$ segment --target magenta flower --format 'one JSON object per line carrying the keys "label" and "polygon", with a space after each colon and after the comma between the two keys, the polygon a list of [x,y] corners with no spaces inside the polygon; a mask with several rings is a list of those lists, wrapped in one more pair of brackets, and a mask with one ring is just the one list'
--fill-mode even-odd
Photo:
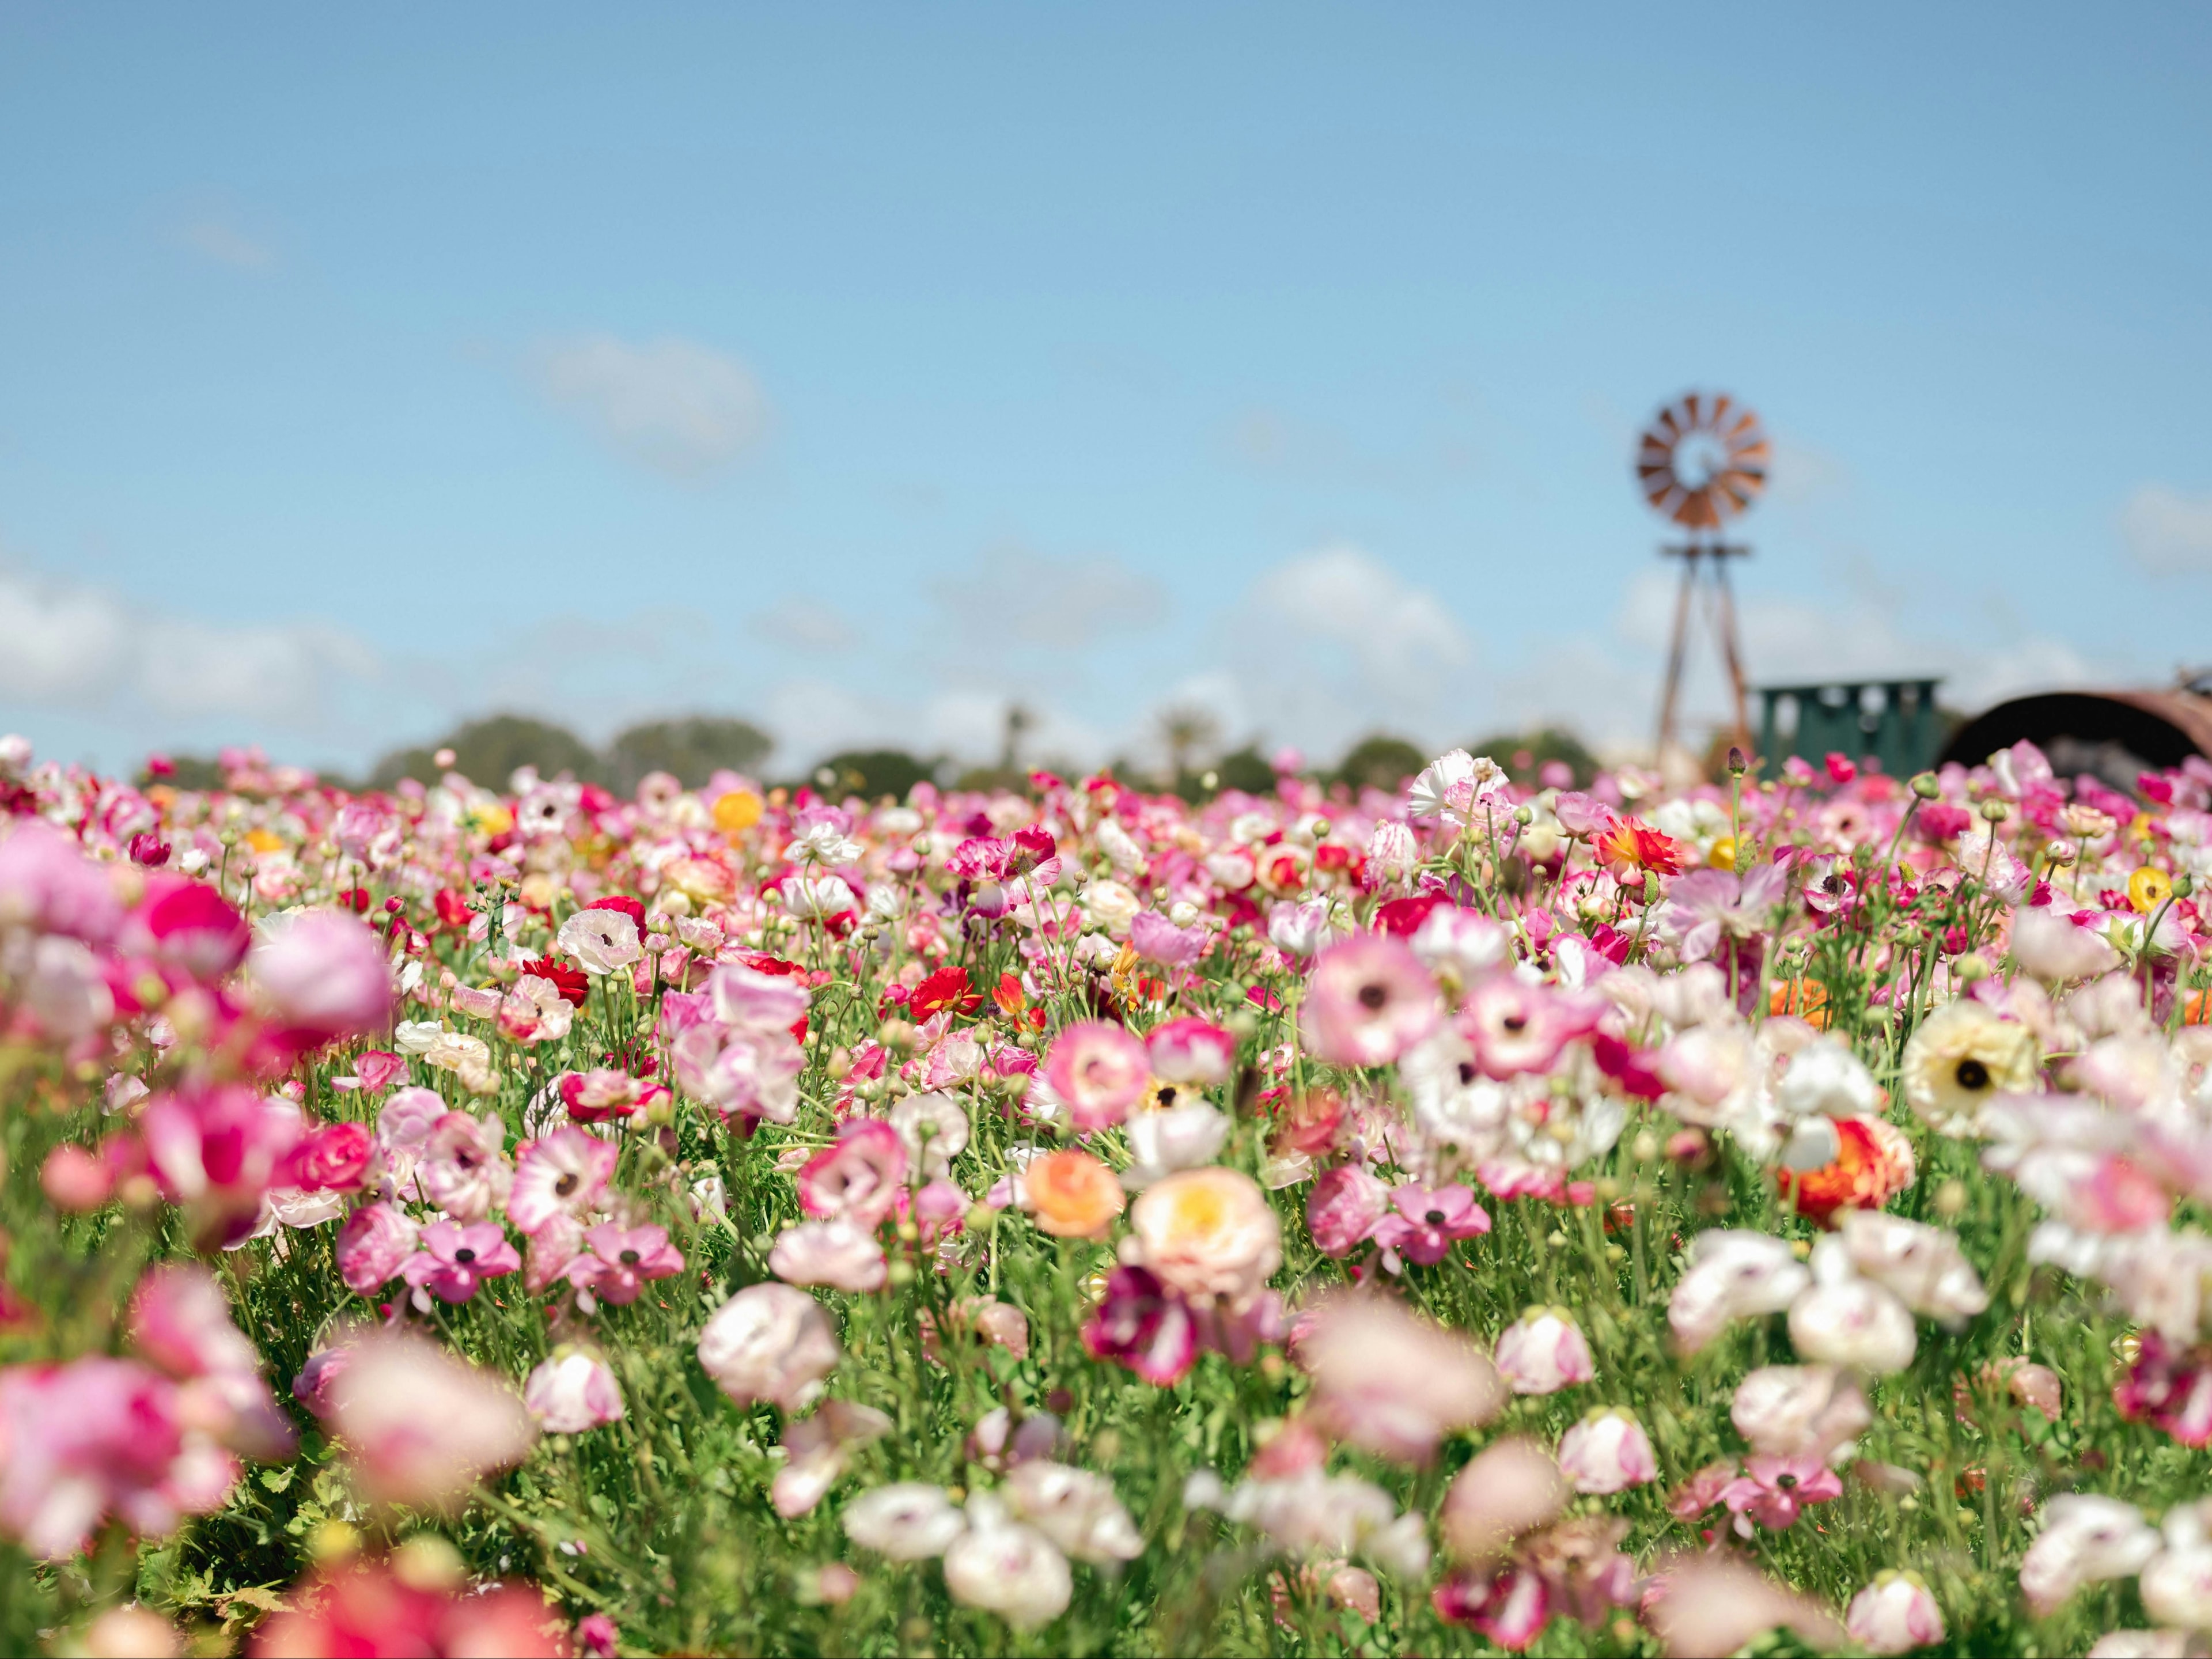
{"label": "magenta flower", "polygon": [[890,1124],[879,1119],[858,1117],[845,1123],[836,1143],[811,1158],[797,1173],[795,1179],[801,1208],[810,1218],[848,1219],[872,1230],[890,1216],[907,1176],[908,1159],[903,1141]]}
{"label": "magenta flower", "polygon": [[1202,1018],[1187,1015],[1155,1026],[1145,1040],[1152,1074],[1167,1082],[1214,1087],[1227,1081],[1234,1068],[1237,1041],[1230,1032]]}
{"label": "magenta flower", "polygon": [[1301,1016],[1301,1033],[1309,1049],[1319,1058],[1340,1065],[1364,1067],[1389,1064],[1433,1031],[1442,1018],[1441,998],[1435,982],[1406,942],[1388,934],[1367,934],[1350,939],[1323,951],[1314,963]]}
{"label": "magenta flower", "polygon": [[1139,957],[1168,968],[1186,967],[1197,961],[1206,943],[1203,927],[1180,928],[1155,911],[1140,911],[1131,919],[1130,944]]}
{"label": "magenta flower", "polygon": [[1158,1276],[1142,1267],[1120,1267],[1109,1272],[1104,1295],[1082,1334],[1085,1346],[1093,1358],[1120,1363],[1148,1382],[1164,1388],[1181,1379],[1194,1364],[1198,1348],[1196,1327],[1185,1304],[1170,1293]]}
{"label": "magenta flower", "polygon": [[459,1304],[471,1300],[483,1279],[519,1271],[522,1261],[499,1224],[489,1221],[465,1224],[449,1220],[434,1223],[422,1230],[423,1251],[410,1257],[402,1264],[401,1273],[410,1285],[426,1288],[446,1303]]}
{"label": "magenta flower", "polygon": [[1470,988],[1457,1026],[1475,1050],[1477,1062],[1485,1074],[1500,1081],[1518,1074],[1549,1071],[1568,1042],[1595,1030],[1603,1004],[1569,998],[1546,986],[1527,983],[1508,971],[1485,975]]}
{"label": "magenta flower", "polygon": [[1756,1454],[1747,1461],[1747,1474],[1729,1483],[1719,1493],[1720,1501],[1738,1518],[1737,1531],[1748,1537],[1751,1520],[1769,1530],[1781,1531],[1793,1524],[1804,1505],[1831,1500],[1842,1493],[1840,1480],[1819,1457],[1808,1454],[1792,1457]]}
{"label": "magenta flower", "polygon": [[336,1257],[341,1277],[349,1288],[363,1297],[371,1296],[397,1274],[418,1248],[419,1225],[392,1205],[377,1202],[356,1211],[346,1222],[336,1242]]}
{"label": "magenta flower", "polygon": [[591,1252],[569,1263],[568,1278],[604,1301],[619,1305],[634,1302],[641,1293],[646,1281],[670,1277],[683,1270],[684,1255],[669,1243],[665,1229],[653,1224],[626,1229],[611,1222],[592,1227],[585,1234]]}
{"label": "magenta flower", "polygon": [[565,1127],[540,1139],[526,1142],[518,1149],[514,1176],[507,1203],[507,1216],[525,1235],[535,1235],[558,1214],[577,1215],[594,1204],[604,1192],[617,1164],[618,1148],[580,1127]]}
{"label": "magenta flower", "polygon": [[126,949],[140,949],[204,982],[212,983],[236,967],[246,956],[252,936],[242,915],[211,887],[202,882],[173,878],[149,882],[147,899],[131,918],[122,942]]}
{"label": "magenta flower", "polygon": [[1120,1123],[1145,1093],[1151,1071],[1145,1048],[1121,1025],[1095,1020],[1075,1023],[1064,1029],[1054,1041],[1046,1060],[1044,1079],[1069,1110],[1071,1123],[1079,1132],[1089,1132]]}
{"label": "magenta flower", "polygon": [[1389,1213],[1392,1190],[1359,1164],[1332,1166],[1317,1178],[1308,1195],[1307,1223],[1316,1246],[1325,1255],[1339,1260],[1351,1253]]}
{"label": "magenta flower", "polygon": [[391,976],[383,945],[368,926],[353,917],[336,911],[309,911],[291,919],[251,951],[247,970],[288,1025],[315,1036],[327,1038],[369,1030],[385,1024],[392,1002]]}
{"label": "magenta flower", "polygon": [[1457,1182],[1431,1190],[1416,1182],[1405,1182],[1391,1192],[1392,1213],[1384,1215],[1373,1228],[1373,1237],[1386,1248],[1419,1265],[1435,1265],[1443,1260],[1456,1240],[1488,1232],[1492,1223],[1469,1188]]}

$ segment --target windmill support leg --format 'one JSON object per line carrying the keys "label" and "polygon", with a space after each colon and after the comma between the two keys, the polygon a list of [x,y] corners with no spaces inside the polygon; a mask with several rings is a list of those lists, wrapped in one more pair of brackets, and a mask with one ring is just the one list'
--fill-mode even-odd
{"label": "windmill support leg", "polygon": [[1674,740],[1676,705],[1686,652],[1692,591],[1697,579],[1699,549],[1694,546],[1678,550],[1686,564],[1674,614],[1655,750],[1655,763],[1662,765],[1668,745]]}
{"label": "windmill support leg", "polygon": [[1745,678],[1741,664],[1732,592],[1727,576],[1725,556],[1717,555],[1713,562],[1717,633],[1731,684],[1735,720],[1735,743],[1747,755],[1752,752]]}

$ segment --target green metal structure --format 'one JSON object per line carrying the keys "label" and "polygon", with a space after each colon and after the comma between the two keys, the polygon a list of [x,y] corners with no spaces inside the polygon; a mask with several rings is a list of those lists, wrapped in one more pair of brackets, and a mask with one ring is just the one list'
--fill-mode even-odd
{"label": "green metal structure", "polygon": [[1857,762],[1872,757],[1891,776],[1906,777],[1933,766],[1942,747],[1943,728],[1935,703],[1938,678],[1760,687],[1763,708],[1759,751],[1771,764],[1791,754],[1817,764],[1830,752],[1838,752]]}

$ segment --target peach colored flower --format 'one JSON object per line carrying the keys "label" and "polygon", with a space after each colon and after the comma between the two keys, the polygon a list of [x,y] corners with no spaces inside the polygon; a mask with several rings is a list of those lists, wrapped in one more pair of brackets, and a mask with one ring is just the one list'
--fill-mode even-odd
{"label": "peach colored flower", "polygon": [[1223,1166],[1210,1166],[1172,1173],[1147,1188],[1133,1206],[1132,1220],[1146,1264],[1172,1288],[1188,1297],[1241,1303],[1255,1296],[1281,1262],[1279,1220],[1261,1188],[1248,1175]]}
{"label": "peach colored flower", "polygon": [[1039,1229],[1059,1237],[1094,1237],[1101,1236],[1124,1208],[1124,1189],[1112,1171],[1097,1158],[1077,1149],[1047,1153],[1030,1161],[1024,1173],[1028,1200]]}

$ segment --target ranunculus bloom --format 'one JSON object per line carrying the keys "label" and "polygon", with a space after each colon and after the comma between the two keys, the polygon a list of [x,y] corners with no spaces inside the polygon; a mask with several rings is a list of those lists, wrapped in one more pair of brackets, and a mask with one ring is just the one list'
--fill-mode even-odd
{"label": "ranunculus bloom", "polygon": [[1787,1457],[1809,1455],[1822,1459],[1871,1425],[1872,1414],[1856,1380],[1832,1366],[1772,1365],[1753,1370],[1735,1387],[1731,1405],[1731,1421],[1755,1452]]}
{"label": "ranunculus bloom", "polygon": [[621,1419],[626,1412],[618,1383],[605,1359],[586,1349],[573,1346],[562,1348],[533,1370],[526,1383],[523,1401],[543,1432],[575,1435]]}
{"label": "ranunculus bloom", "polygon": [[1711,1342],[1730,1320],[1784,1311],[1811,1282],[1811,1273],[1795,1255],[1786,1240],[1767,1234],[1742,1230],[1713,1229],[1695,1235],[1689,1249],[1690,1266],[1669,1298],[1668,1320],[1679,1346],[1685,1353],[1694,1353]]}
{"label": "ranunculus bloom", "polygon": [[514,1172],[504,1154],[506,1127],[497,1113],[489,1112],[480,1118],[449,1111],[437,1120],[424,1141],[416,1177],[423,1195],[459,1221],[479,1222],[509,1194]]}
{"label": "ranunculus bloom", "polygon": [[1230,1032],[1200,1018],[1188,1016],[1164,1022],[1152,1029],[1145,1040],[1149,1066],[1152,1076],[1174,1083],[1213,1087],[1227,1082],[1235,1066],[1237,1040]]}
{"label": "ranunculus bloom", "polygon": [[348,1286],[361,1296],[372,1296],[397,1274],[418,1247],[420,1226],[392,1204],[375,1203],[355,1211],[340,1231],[335,1247],[339,1273]]}
{"label": "ranunculus bloom", "polygon": [[1814,1285],[1794,1301],[1788,1317],[1791,1340],[1800,1355],[1813,1362],[1849,1367],[1881,1376],[1903,1370],[1910,1365],[1917,1346],[1911,1312],[1890,1291],[1874,1281],[1856,1276],[1841,1241],[1828,1237],[1815,1248],[1812,1265]]}
{"label": "ranunculus bloom", "polygon": [[926,1181],[949,1176],[951,1161],[967,1147],[972,1132],[967,1109],[957,1097],[939,1090],[906,1095],[893,1104],[885,1119],[902,1138],[911,1167],[919,1170]]}
{"label": "ranunculus bloom", "polygon": [[1442,1000],[1435,981],[1405,941],[1388,934],[1367,934],[1346,940],[1322,951],[1315,963],[1300,1014],[1300,1030],[1307,1048],[1319,1058],[1334,1064],[1361,1067],[1387,1065],[1429,1035],[1443,1019]]}
{"label": "ranunculus bloom", "polygon": [[1107,1273],[1104,1293],[1081,1334],[1085,1349],[1095,1358],[1117,1362],[1157,1386],[1170,1386],[1186,1374],[1194,1362],[1198,1349],[1196,1325],[1187,1305],[1170,1293],[1157,1275],[1141,1267],[1115,1267]]}
{"label": "ranunculus bloom", "polygon": [[374,1500],[416,1508],[445,1509],[461,1500],[483,1475],[516,1464],[528,1453],[535,1431],[522,1400],[504,1380],[459,1359],[427,1340],[398,1330],[363,1335],[330,1386],[331,1416],[366,1492]]}
{"label": "ranunculus bloom", "polygon": [[[1176,1172],[1152,1185],[1135,1200],[1130,1220],[1146,1265],[1170,1286],[1187,1297],[1241,1304],[1254,1297],[1281,1262],[1279,1219],[1263,1192],[1249,1176],[1222,1165]],[[1030,1174],[1034,1193],[1035,1164]]]}
{"label": "ranunculus bloom", "polygon": [[347,1191],[361,1187],[375,1150],[374,1139],[367,1127],[353,1121],[325,1125],[312,1132],[288,1154],[278,1172],[278,1184],[308,1191]]}
{"label": "ranunculus bloom", "polygon": [[1031,1160],[1023,1172],[1027,1200],[1040,1230],[1060,1237],[1090,1237],[1100,1236],[1124,1208],[1125,1198],[1121,1182],[1101,1160],[1076,1148],[1044,1154]]}
{"label": "ranunculus bloom", "polygon": [[2031,1612],[2047,1618],[2086,1583],[2136,1576],[2159,1553],[2162,1540],[2134,1505],[2101,1495],[2068,1492],[2052,1498],[2044,1508],[2042,1531],[2023,1556],[2018,1580]]}
{"label": "ranunculus bloom", "polygon": [[845,1534],[854,1542],[894,1560],[914,1561],[939,1555],[966,1530],[966,1520],[942,1486],[908,1481],[876,1488],[847,1503],[840,1518]]}
{"label": "ranunculus bloom", "polygon": [[1494,1358],[1499,1371],[1517,1395],[1548,1395],[1570,1385],[1589,1381],[1595,1372],[1587,1342],[1569,1311],[1560,1307],[1534,1307],[1528,1310],[1498,1336]]}
{"label": "ranunculus bloom", "polygon": [[1072,1576],[1066,1559],[1041,1531],[1008,1518],[1000,1500],[990,1493],[977,1493],[967,1504],[969,1528],[945,1547],[943,1570],[947,1590],[957,1601],[996,1613],[1016,1630],[1032,1630],[1050,1622],[1066,1608],[1072,1596]]}
{"label": "ranunculus bloom", "polygon": [[601,1300],[621,1306],[637,1300],[647,1281],[668,1278],[682,1271],[685,1258],[669,1241],[665,1228],[651,1223],[628,1229],[611,1221],[592,1227],[584,1234],[591,1252],[569,1262],[567,1276]]}
{"label": "ranunculus bloom", "polygon": [[843,1472],[850,1449],[890,1433],[894,1420],[883,1412],[849,1401],[827,1400],[811,1417],[787,1422],[781,1441],[787,1460],[771,1481],[771,1502],[779,1515],[788,1520],[811,1511]]}
{"label": "ranunculus bloom", "polygon": [[1571,1487],[1553,1458],[1531,1439],[1510,1435],[1491,1444],[1461,1469],[1447,1492],[1439,1521],[1440,1530],[1455,1559],[1472,1565],[1492,1561],[1507,1553],[1516,1538],[1549,1523],[1563,1512],[1571,1497]]}
{"label": "ranunculus bloom", "polygon": [[1877,1209],[1912,1184],[1917,1172],[1909,1139],[1887,1119],[1876,1118],[1831,1120],[1838,1141],[1833,1161],[1821,1168],[1800,1174],[1786,1168],[1776,1170],[1777,1182],[1787,1203],[1794,1197],[1795,1207],[1804,1217],[1825,1226],[1840,1209]]}
{"label": "ranunculus bloom", "polygon": [[1372,1235],[1381,1245],[1419,1265],[1434,1265],[1444,1260],[1455,1241],[1488,1233],[1492,1223],[1469,1188],[1457,1182],[1433,1188],[1415,1182],[1404,1182],[1391,1191],[1392,1212],[1376,1224]]}
{"label": "ranunculus bloom", "polygon": [[1856,1272],[1888,1289],[1909,1307],[1956,1330],[1988,1308],[1989,1297],[1978,1273],[1964,1255],[1956,1235],[1948,1230],[1880,1212],[1861,1210],[1848,1213],[1838,1224],[1838,1234]]}
{"label": "ranunculus bloom", "polygon": [[842,1218],[872,1230],[891,1214],[907,1176],[908,1155],[899,1134],[890,1124],[878,1119],[856,1118],[845,1123],[836,1142],[804,1164],[795,1176],[801,1210],[814,1218]]}
{"label": "ranunculus bloom", "polygon": [[1567,1043],[1594,1030],[1604,1005],[1597,1000],[1570,998],[1553,988],[1525,982],[1510,971],[1485,975],[1470,986],[1464,1006],[1454,1024],[1472,1046],[1478,1066],[1486,1076],[1500,1080],[1521,1074],[1549,1071]]}
{"label": "ranunculus bloom", "polygon": [[143,942],[148,953],[202,981],[211,983],[233,969],[246,957],[252,936],[244,917],[210,884],[191,879],[156,878],[149,880],[147,899],[132,919],[123,942],[126,949]]}
{"label": "ranunculus bloom", "polygon": [[2000,1094],[2032,1091],[2036,1080],[2037,1049],[2033,1035],[2026,1026],[2005,1020],[1984,1003],[1961,999],[1938,1010],[1922,1023],[1905,1046],[1902,1065],[1904,1093],[1913,1111],[1942,1133],[1958,1137],[1971,1133],[1982,1107]]}
{"label": "ranunculus bloom", "polygon": [[1120,1123],[1143,1096],[1151,1072],[1144,1047],[1121,1025],[1094,1020],[1078,1022],[1065,1028],[1054,1041],[1044,1066],[1044,1078],[1068,1109],[1073,1127],[1083,1133]]}
{"label": "ranunculus bloom", "polygon": [[518,1659],[549,1659],[571,1651],[560,1629],[562,1621],[535,1588],[518,1583],[444,1588],[422,1582],[424,1575],[376,1562],[318,1571],[287,1595],[286,1607],[268,1618],[255,1632],[251,1650],[257,1659],[368,1654],[504,1655]]}
{"label": "ranunculus bloom", "polygon": [[587,974],[599,976],[624,969],[638,961],[642,954],[641,923],[623,913],[607,909],[590,908],[577,912],[561,926],[556,939],[559,948],[575,958]]}
{"label": "ranunculus bloom", "polygon": [[1361,1164],[1347,1164],[1331,1167],[1315,1181],[1308,1194],[1306,1217],[1316,1246],[1326,1255],[1341,1260],[1365,1239],[1389,1210],[1392,1189]]}
{"label": "ranunculus bloom", "polygon": [[1339,1292],[1316,1305],[1295,1345],[1295,1358],[1315,1379],[1312,1415],[1330,1434],[1350,1444],[1401,1463],[1426,1463],[1433,1458],[1445,1436],[1491,1421],[1504,1405],[1507,1392],[1495,1368],[1464,1335],[1419,1317],[1392,1299],[1370,1294]]}
{"label": "ranunculus bloom", "polygon": [[401,1272],[410,1283],[423,1287],[445,1302],[458,1304],[471,1300],[482,1279],[519,1271],[522,1261],[498,1223],[487,1221],[466,1225],[449,1220],[433,1223],[422,1230],[423,1250],[405,1259]]}
{"label": "ranunculus bloom", "polygon": [[619,1157],[618,1147],[581,1128],[570,1126],[519,1146],[507,1206],[508,1217],[526,1236],[538,1232],[557,1214],[580,1216],[598,1203],[613,1174]]}
{"label": "ranunculus bloom", "polygon": [[1728,1485],[1719,1494],[1721,1502],[1741,1518],[1740,1529],[1747,1536],[1749,1520],[1769,1530],[1782,1531],[1792,1524],[1806,1504],[1827,1501],[1842,1494],[1841,1480],[1819,1457],[1811,1455],[1785,1456],[1756,1453],[1747,1461],[1746,1474]]}
{"label": "ranunculus bloom", "polygon": [[1656,1457],[1645,1431],[1633,1413],[1619,1408],[1604,1408],[1594,1411],[1567,1430],[1561,1440],[1557,1461],[1562,1472],[1582,1493],[1608,1495],[1656,1480],[1657,1474]]}
{"label": "ranunculus bloom", "polygon": [[298,1109],[287,1101],[266,1099],[240,1085],[225,1085],[155,1094],[139,1121],[147,1152],[167,1196],[205,1212],[214,1231],[228,1235],[248,1231],[283,1159],[301,1139],[304,1128]]}
{"label": "ranunculus bloom", "polygon": [[1040,1530],[1059,1550],[1072,1558],[1100,1565],[1136,1559],[1144,1552],[1144,1541],[1107,1477],[1042,1457],[1017,1462],[1000,1491],[1018,1518]]}
{"label": "ranunculus bloom", "polygon": [[872,1233],[846,1219],[800,1223],[786,1228],[777,1237],[769,1257],[769,1270],[787,1283],[805,1286],[825,1286],[853,1293],[872,1292],[883,1287],[887,1277],[887,1264],[883,1249]]}
{"label": "ranunculus bloom", "polygon": [[263,939],[248,955],[247,971],[288,1025],[326,1039],[381,1027],[390,1015],[392,985],[383,945],[375,933],[359,920],[337,911],[311,911],[290,917],[271,919]]}
{"label": "ranunculus bloom", "polygon": [[1946,1629],[1941,1609],[1926,1582],[1911,1571],[1884,1570],[1853,1597],[1845,1612],[1845,1630],[1852,1639],[1875,1655],[1898,1655],[1942,1642]]}
{"label": "ranunculus bloom", "polygon": [[1231,1118],[1200,1099],[1193,1097],[1185,1103],[1159,1110],[1139,1112],[1124,1126],[1133,1162],[1121,1176],[1124,1186],[1136,1191],[1176,1171],[1210,1164],[1226,1141],[1233,1126]]}
{"label": "ranunculus bloom", "polygon": [[741,1407],[767,1401],[789,1412],[799,1410],[820,1395],[824,1380],[836,1367],[842,1353],[835,1331],[819,1304],[805,1292],[776,1282],[749,1285],[732,1297],[708,1321],[697,1342],[701,1366]]}

